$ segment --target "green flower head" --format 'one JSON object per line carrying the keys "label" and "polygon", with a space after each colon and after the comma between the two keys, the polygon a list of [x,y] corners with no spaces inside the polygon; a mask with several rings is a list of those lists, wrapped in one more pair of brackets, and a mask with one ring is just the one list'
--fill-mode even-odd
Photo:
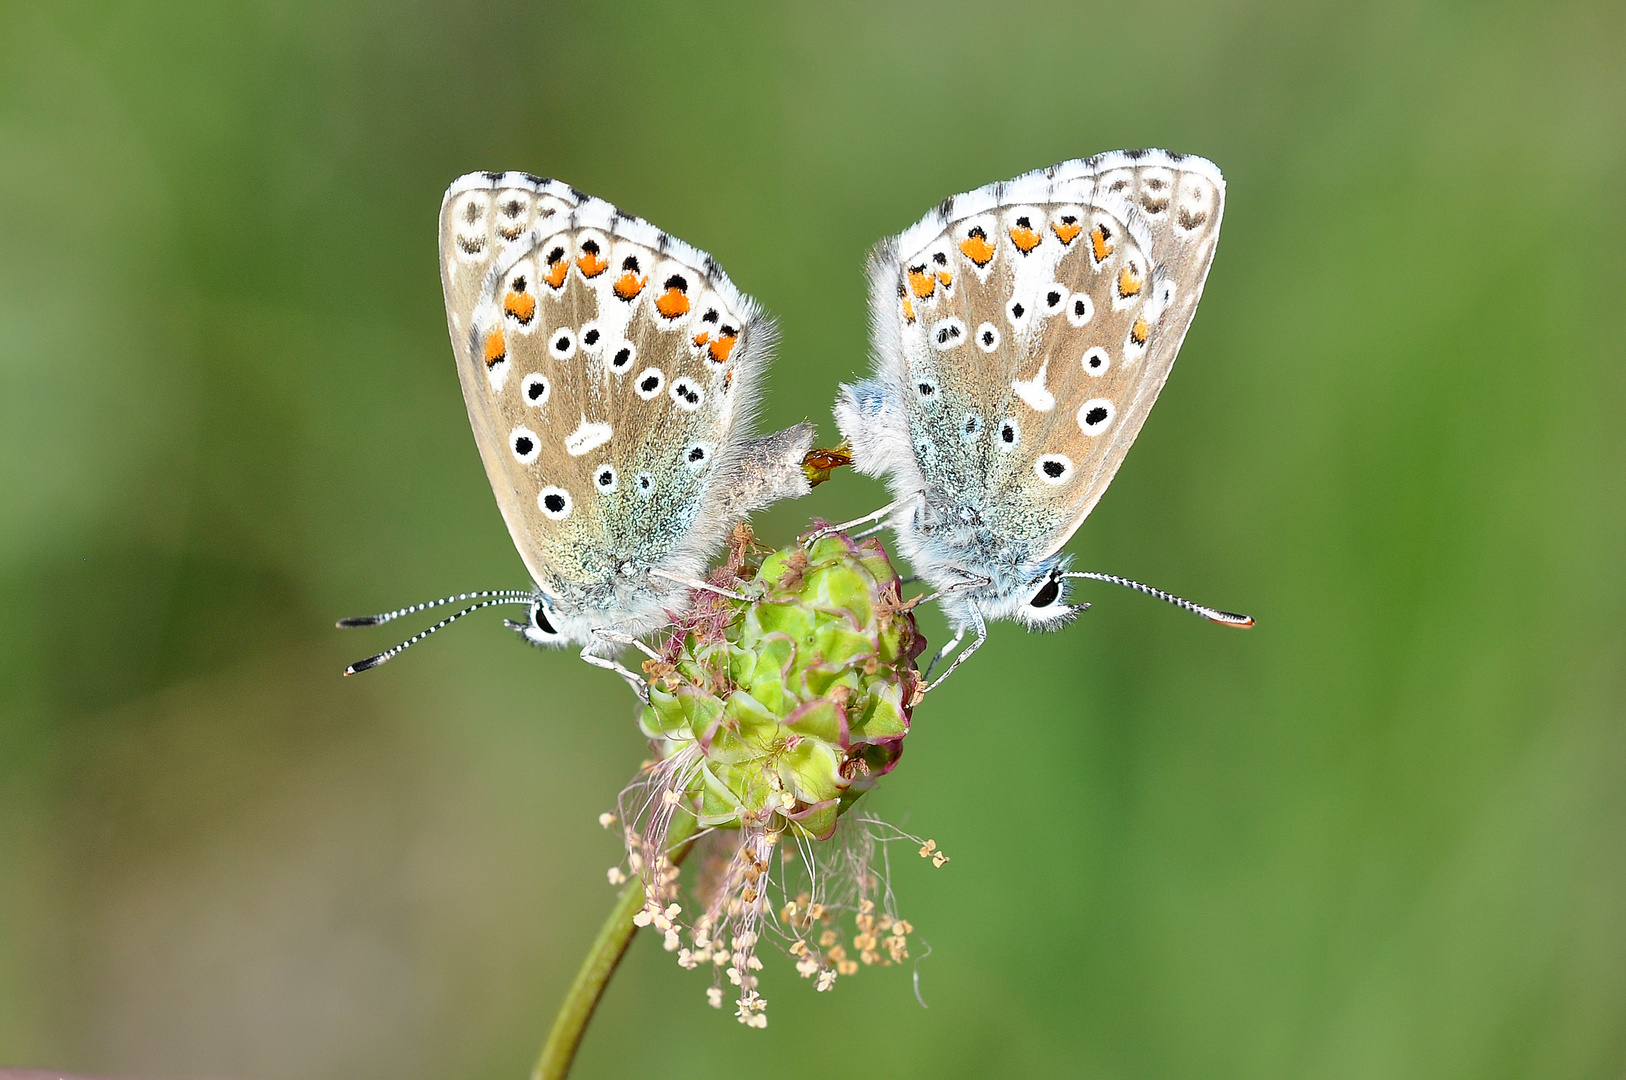
{"label": "green flower head", "polygon": [[[873,869],[877,847],[906,838],[940,865],[947,859],[919,839],[850,811],[897,764],[923,682],[914,661],[925,647],[896,574],[879,540],[856,541],[837,532],[764,555],[741,527],[728,555],[657,658],[645,664],[652,688],[639,722],[656,753],[621,799],[629,868],[644,877],[649,896],[639,924],[656,926],[683,967],[709,966],[716,973],[707,999],[720,1008],[722,976],[739,989],[737,1017],[749,1026],[764,1026],[764,1003],[756,991],[757,941],[770,930],[786,941],[799,973],[825,989],[863,963],[887,965],[906,957],[909,924],[876,900],[889,897]],[[684,924],[667,834],[676,816],[692,815],[700,831],[699,916]],[[850,942],[839,919],[845,914],[855,921]]]}

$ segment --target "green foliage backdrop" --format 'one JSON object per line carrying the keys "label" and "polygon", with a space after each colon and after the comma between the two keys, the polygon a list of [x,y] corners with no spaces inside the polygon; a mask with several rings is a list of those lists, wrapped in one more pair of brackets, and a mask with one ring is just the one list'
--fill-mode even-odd
{"label": "green foliage backdrop", "polygon": [[[643,755],[624,685],[565,656],[527,650],[492,618],[475,619],[369,677],[340,680],[342,665],[396,638],[334,632],[332,619],[464,589],[524,583],[468,434],[438,294],[434,220],[446,182],[469,169],[521,169],[568,179],[712,252],[783,324],[765,423],[828,420],[836,383],[866,365],[863,253],[946,195],[1076,155],[1147,145],[1209,155],[1229,178],[1226,232],[1181,363],[1115,485],[1072,545],[1082,562],[1258,615],[1257,631],[1229,633],[1127,592],[1083,589],[1097,606],[1063,634],[1029,636],[1009,625],[919,714],[907,756],[873,802],[955,856],[942,871],[909,859],[895,886],[931,955],[912,971],[867,971],[821,996],[770,962],[770,1028],[751,1033],[704,1006],[702,981],[641,940],[587,1037],[580,1076],[872,1075],[894,1077],[1618,1077],[1626,1061],[1626,349],[1626,9],[1614,3],[1066,4],[445,5],[338,2],[8,4],[0,23],[0,1062],[138,1074],[294,1078],[523,1076],[591,931],[612,902],[613,841],[594,821]],[[766,539],[879,505],[879,485],[848,475],[758,522]]]}

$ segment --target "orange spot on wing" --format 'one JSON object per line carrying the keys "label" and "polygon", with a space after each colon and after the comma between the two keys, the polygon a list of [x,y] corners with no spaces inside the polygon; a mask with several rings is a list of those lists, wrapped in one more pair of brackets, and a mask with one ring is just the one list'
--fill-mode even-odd
{"label": "orange spot on wing", "polygon": [[506,359],[506,348],[503,337],[500,331],[494,330],[487,335],[484,345],[484,357],[485,365],[489,368]]}
{"label": "orange spot on wing", "polygon": [[1108,241],[1108,235],[1106,231],[1100,224],[1090,231],[1090,238],[1092,245],[1092,252],[1094,259],[1098,263],[1103,261],[1112,254],[1113,247]]}
{"label": "orange spot on wing", "polygon": [[947,271],[939,271],[937,276],[944,288],[948,288],[952,285],[953,275]]}
{"label": "orange spot on wing", "polygon": [[569,262],[562,257],[550,264],[547,272],[543,275],[543,279],[552,289],[559,289],[564,284],[569,267]]}
{"label": "orange spot on wing", "polygon": [[1031,252],[1042,240],[1041,234],[1028,227],[1019,224],[1008,231],[1013,244],[1024,254]]}
{"label": "orange spot on wing", "polygon": [[1081,233],[1082,228],[1077,222],[1075,218],[1068,217],[1052,225],[1053,232],[1064,245],[1069,245]]}
{"label": "orange spot on wing", "polygon": [[1144,345],[1149,335],[1149,327],[1143,317],[1137,317],[1131,329],[1131,340],[1137,345]]}
{"label": "orange spot on wing", "polygon": [[724,332],[709,343],[708,352],[712,361],[719,364],[725,363],[737,341],[737,334],[730,332]]}
{"label": "orange spot on wing", "polygon": [[965,256],[980,268],[988,264],[994,258],[995,248],[988,240],[985,231],[980,227],[974,227],[970,232],[967,239],[960,243],[959,247]]}
{"label": "orange spot on wing", "polygon": [[591,279],[602,273],[608,267],[608,263],[601,255],[596,244],[590,241],[583,246],[583,253],[577,260],[577,265],[584,277]]}
{"label": "orange spot on wing", "polygon": [[901,301],[901,308],[902,314],[906,321],[910,323],[914,322],[916,318],[912,302],[909,298],[905,297]]}
{"label": "orange spot on wing", "polygon": [[690,311],[690,303],[684,292],[674,287],[668,287],[655,301],[655,306],[660,315],[668,319],[674,319]]}
{"label": "orange spot on wing", "polygon": [[916,297],[922,299],[932,296],[935,291],[937,283],[933,275],[926,272],[924,267],[911,268],[907,271],[910,287]]}
{"label": "orange spot on wing", "polygon": [[1126,299],[1139,293],[1142,288],[1142,280],[1129,267],[1125,266],[1121,269],[1118,281],[1118,288],[1119,296]]}
{"label": "orange spot on wing", "polygon": [[625,271],[616,281],[613,286],[613,290],[620,299],[630,301],[636,297],[647,283],[649,277],[640,278],[630,271]]}
{"label": "orange spot on wing", "polygon": [[504,311],[523,325],[528,325],[534,316],[536,309],[536,302],[535,297],[528,293],[518,293],[510,291],[506,296],[504,302]]}

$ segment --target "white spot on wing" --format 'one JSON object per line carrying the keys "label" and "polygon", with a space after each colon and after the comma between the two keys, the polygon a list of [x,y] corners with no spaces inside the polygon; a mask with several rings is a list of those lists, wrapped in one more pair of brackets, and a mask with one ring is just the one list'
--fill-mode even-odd
{"label": "white spot on wing", "polygon": [[543,515],[552,520],[562,520],[569,516],[572,508],[572,501],[569,492],[559,487],[550,485],[543,488],[537,495],[538,506]]}
{"label": "white spot on wing", "polygon": [[583,415],[578,428],[564,440],[567,451],[571,456],[580,456],[587,453],[609,441],[614,433],[611,425],[601,422],[588,422]]}
{"label": "white spot on wing", "polygon": [[1071,478],[1074,470],[1074,464],[1068,456],[1057,454],[1050,454],[1039,457],[1035,463],[1035,474],[1047,484],[1056,485],[1064,483]]}
{"label": "white spot on wing", "polygon": [[1047,412],[1055,407],[1055,396],[1045,387],[1045,381],[1048,362],[1048,357],[1042,364],[1037,374],[1030,380],[1013,380],[1011,385],[1014,393],[1031,408],[1039,412]]}
{"label": "white spot on wing", "polygon": [[494,393],[499,393],[505,384],[510,368],[510,362],[506,358],[487,368],[488,380]]}
{"label": "white spot on wing", "polygon": [[1111,425],[1115,416],[1115,407],[1108,398],[1096,398],[1085,402],[1077,412],[1077,421],[1083,433],[1089,436],[1096,436],[1107,430]]}
{"label": "white spot on wing", "polygon": [[535,461],[540,453],[540,443],[536,434],[528,428],[522,426],[512,429],[509,438],[510,449],[517,461],[527,465]]}
{"label": "white spot on wing", "polygon": [[551,393],[551,388],[545,377],[539,373],[531,373],[524,377],[521,390],[523,403],[531,407],[540,408],[545,405]]}
{"label": "white spot on wing", "polygon": [[956,318],[947,318],[935,323],[930,330],[930,338],[934,347],[940,350],[948,350],[957,347],[963,343],[966,337],[965,324]]}

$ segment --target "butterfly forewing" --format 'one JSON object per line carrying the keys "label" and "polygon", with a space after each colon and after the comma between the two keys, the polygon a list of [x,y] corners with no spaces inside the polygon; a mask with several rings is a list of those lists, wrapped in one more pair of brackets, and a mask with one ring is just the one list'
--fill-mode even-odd
{"label": "butterfly forewing", "polygon": [[880,346],[900,354],[911,453],[926,485],[942,502],[976,507],[1031,558],[1046,558],[1064,544],[1105,491],[1166,380],[1200,295],[1213,253],[1223,207],[1223,183],[1217,170],[1204,160],[1149,152],[1072,162],[948,200],[938,211],[877,252],[872,277]]}
{"label": "butterfly forewing", "polygon": [[548,593],[591,607],[627,568],[656,568],[693,537],[720,459],[727,452],[770,334],[767,323],[703,253],[564,185],[515,174],[474,174],[452,185],[442,209],[442,266],[449,321],[470,421],[503,516],[527,568]]}

